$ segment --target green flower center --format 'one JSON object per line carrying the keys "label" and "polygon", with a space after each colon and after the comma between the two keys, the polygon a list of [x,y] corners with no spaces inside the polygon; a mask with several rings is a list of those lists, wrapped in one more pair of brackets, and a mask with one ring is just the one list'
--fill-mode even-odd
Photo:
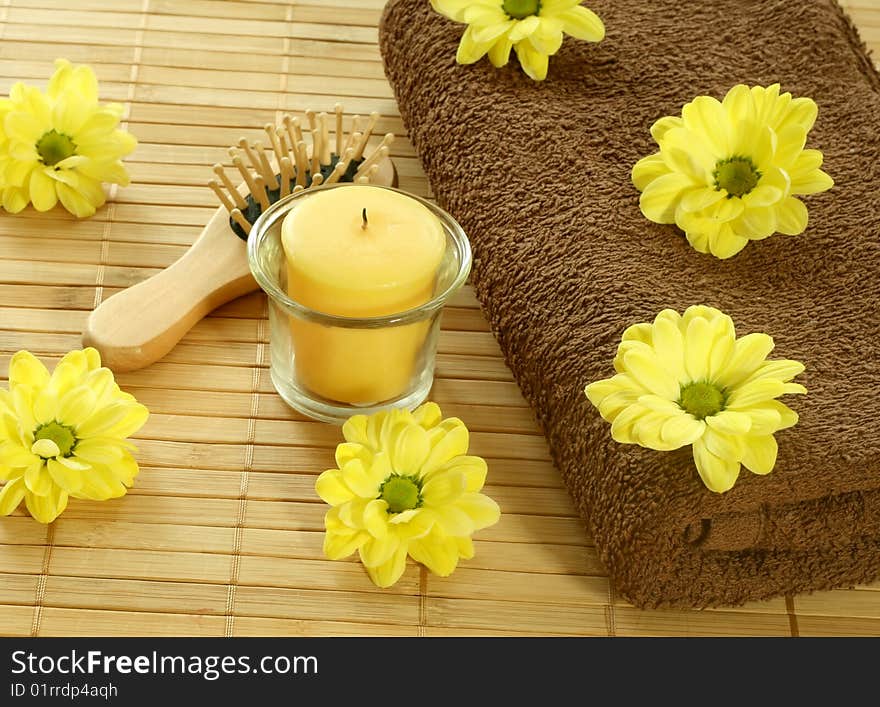
{"label": "green flower center", "polygon": [[761,177],[761,173],[757,169],[751,159],[747,157],[739,157],[735,156],[724,160],[718,160],[713,175],[716,190],[725,189],[728,193],[728,198],[744,196],[754,189]]}
{"label": "green flower center", "polygon": [[76,145],[70,137],[53,129],[43,134],[36,144],[36,148],[43,163],[49,166],[51,166],[75,154],[76,154]]}
{"label": "green flower center", "polygon": [[77,439],[72,429],[55,421],[39,426],[35,431],[34,436],[35,442],[42,440],[49,440],[55,444],[59,450],[59,456],[66,457],[71,456],[76,445]]}
{"label": "green flower center", "polygon": [[386,501],[388,505],[388,513],[398,513],[419,507],[422,501],[420,494],[421,487],[419,481],[413,477],[407,476],[391,475],[382,485],[380,489],[380,498]]}
{"label": "green flower center", "polygon": [[540,0],[504,0],[503,5],[503,9],[511,19],[520,20],[539,13],[541,6]]}
{"label": "green flower center", "polygon": [[698,381],[682,386],[678,405],[699,420],[712,416],[723,410],[725,402],[725,396],[722,390],[715,385],[705,381]]}

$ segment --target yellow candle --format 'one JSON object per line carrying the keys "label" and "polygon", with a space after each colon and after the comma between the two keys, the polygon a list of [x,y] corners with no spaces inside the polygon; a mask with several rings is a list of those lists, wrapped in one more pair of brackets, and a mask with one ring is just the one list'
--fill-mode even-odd
{"label": "yellow candle", "polygon": [[[290,298],[309,308],[327,314],[357,318],[395,314],[425,303],[433,297],[437,273],[446,247],[445,231],[436,216],[420,202],[398,192],[367,185],[353,185],[318,191],[306,197],[285,217],[282,227],[282,242],[287,261],[287,287]],[[297,378],[312,392],[329,399],[352,404],[370,404],[392,399],[406,392],[428,331],[429,321],[371,330],[335,327],[295,319],[291,322]]]}

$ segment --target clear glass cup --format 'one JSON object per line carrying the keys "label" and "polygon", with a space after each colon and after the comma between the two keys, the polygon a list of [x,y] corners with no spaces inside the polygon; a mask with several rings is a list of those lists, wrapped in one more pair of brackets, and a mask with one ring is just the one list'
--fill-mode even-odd
{"label": "clear glass cup", "polygon": [[446,248],[437,272],[432,296],[425,303],[407,310],[380,316],[359,318],[340,316],[317,311],[292,299],[287,288],[287,259],[282,246],[281,229],[284,217],[318,190],[353,186],[334,184],[313,188],[282,198],[263,213],[254,224],[248,239],[247,249],[250,268],[256,281],[269,297],[271,379],[278,393],[294,409],[315,419],[339,424],[356,413],[368,414],[389,407],[413,409],[426,399],[432,385],[442,307],[467,279],[472,261],[470,244],[462,228],[448,213],[424,199],[387,187],[421,203],[439,219],[446,236]]}

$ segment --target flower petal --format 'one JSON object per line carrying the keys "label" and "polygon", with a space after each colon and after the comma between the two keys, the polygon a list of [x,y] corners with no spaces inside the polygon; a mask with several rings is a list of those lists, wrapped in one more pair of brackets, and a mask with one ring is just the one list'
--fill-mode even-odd
{"label": "flower petal", "polygon": [[780,232],[787,235],[798,235],[804,232],[808,224],[808,212],[806,206],[798,199],[794,197],[789,197],[776,207],[775,212],[777,220],[776,228]]}
{"label": "flower petal", "polygon": [[716,189],[708,187],[701,187],[685,193],[681,201],[681,208],[689,212],[697,212],[712,206],[718,202],[726,196],[726,192]]}
{"label": "flower petal", "polygon": [[354,497],[353,493],[344,482],[342,472],[337,469],[331,469],[323,472],[318,478],[315,483],[315,488],[316,492],[322,500],[332,506],[337,506],[349,501]]}
{"label": "flower petal", "polygon": [[58,405],[57,418],[58,422],[70,426],[75,427],[84,422],[91,415],[96,403],[96,394],[88,387],[84,385],[72,389],[65,394]]}
{"label": "flower petal", "polygon": [[422,507],[417,509],[411,509],[391,516],[390,523],[402,541],[415,539],[423,537],[428,534],[435,525],[436,515]]}
{"label": "flower petal", "polygon": [[388,503],[380,498],[367,503],[363,513],[363,522],[365,528],[373,538],[382,539],[388,535]]}
{"label": "flower petal", "polygon": [[378,496],[379,488],[381,482],[372,476],[367,470],[362,461],[357,458],[346,463],[341,470],[343,483],[358,497],[364,499],[374,499]]}
{"label": "flower petal", "polygon": [[532,15],[521,20],[518,20],[510,31],[508,36],[511,41],[516,43],[529,37],[534,32],[540,28],[541,20],[537,15]]}
{"label": "flower petal", "polygon": [[620,443],[637,443],[637,439],[633,438],[633,428],[637,421],[648,412],[643,406],[636,404],[627,407],[620,411],[613,420],[611,426],[611,435],[613,440]]}
{"label": "flower petal", "polygon": [[66,465],[54,459],[49,459],[46,464],[49,474],[54,482],[59,486],[69,492],[74,492],[79,491],[83,484],[82,471],[73,469]]}
{"label": "flower petal", "polygon": [[354,551],[359,549],[370,537],[367,532],[359,530],[351,530],[341,530],[327,531],[324,538],[323,549],[325,556],[332,560],[342,559],[351,555]]}
{"label": "flower petal", "polygon": [[430,452],[429,436],[425,429],[415,424],[410,424],[400,429],[392,441],[392,445],[389,451],[390,460],[393,468],[398,474],[409,475],[418,475]]}
{"label": "flower petal", "polygon": [[459,554],[461,559],[470,559],[474,557],[475,552],[472,538],[468,537],[456,538]]}
{"label": "flower petal", "polygon": [[689,131],[702,137],[717,159],[730,151],[728,130],[729,120],[726,112],[718,100],[709,96],[700,96],[684,106],[682,110],[682,119]]}
{"label": "flower petal", "polygon": [[500,509],[497,503],[492,499],[484,494],[476,493],[465,493],[456,502],[457,507],[465,512],[471,519],[474,524],[474,529],[479,530],[488,527],[497,523],[500,518]]}
{"label": "flower petal", "polygon": [[42,212],[52,209],[57,203],[58,199],[55,186],[56,182],[48,176],[43,169],[37,168],[32,171],[30,175],[29,188],[30,197],[35,209]]}
{"label": "flower petal", "polygon": [[693,188],[695,184],[689,176],[678,173],[669,173],[655,179],[646,186],[640,198],[639,203],[640,208],[645,217],[656,223],[667,224],[675,222],[675,211],[679,201],[687,189]]}
{"label": "flower petal", "polygon": [[362,444],[354,442],[348,442],[337,445],[335,452],[335,461],[340,469],[349,461],[353,459],[360,459],[365,465],[371,463],[373,454],[369,449]]}
{"label": "flower petal", "polygon": [[126,401],[113,403],[101,410],[96,411],[83,423],[77,427],[77,435],[81,437],[104,436],[126,438],[140,429],[146,422],[149,416],[148,408],[140,404]]}
{"label": "flower petal", "polygon": [[546,78],[549,62],[549,56],[535,50],[529,42],[518,42],[514,47],[521,66],[527,75],[534,80],[538,81],[542,81]]}
{"label": "flower petal", "polygon": [[743,447],[740,435],[722,433],[718,431],[709,424],[705,433],[701,439],[711,453],[720,458],[729,461],[740,461],[743,451]]}
{"label": "flower petal", "polygon": [[41,389],[48,384],[50,376],[45,366],[32,354],[27,351],[19,351],[10,359],[9,368],[9,380],[10,388],[20,385],[31,386],[36,389]]}
{"label": "flower petal", "polygon": [[396,534],[392,533],[388,533],[382,538],[371,538],[359,548],[359,552],[361,560],[365,567],[377,567],[389,561],[401,546],[400,540]]}
{"label": "flower petal", "polygon": [[433,515],[436,523],[436,527],[444,534],[458,536],[469,535],[474,532],[476,528],[469,514],[456,505],[446,505],[431,508],[425,507],[426,515]]}
{"label": "flower petal", "polygon": [[488,51],[488,57],[493,66],[500,69],[508,63],[510,54],[513,44],[507,36],[500,36],[495,42]]}
{"label": "flower petal", "polygon": [[449,428],[443,436],[433,444],[427,459],[421,464],[421,475],[426,475],[437,469],[458,456],[466,454],[469,444],[469,433],[467,427],[458,418],[451,418],[443,422]]}
{"label": "flower petal", "polygon": [[462,474],[465,480],[465,490],[472,492],[480,491],[484,485],[488,470],[486,461],[482,458],[477,456],[462,455],[457,457],[444,466],[442,470],[454,472]]}
{"label": "flower petal", "polygon": [[33,115],[24,111],[11,111],[5,116],[3,128],[9,139],[18,142],[32,144],[36,143],[43,133],[47,131],[48,126],[44,124],[39,120],[35,120]]}
{"label": "flower petal", "polygon": [[62,489],[58,488],[44,496],[36,495],[29,492],[25,494],[26,507],[33,518],[39,522],[47,524],[53,521],[66,509],[68,500],[68,493]]}
{"label": "flower petal", "polygon": [[745,439],[744,451],[742,459],[742,464],[755,474],[768,474],[774,469],[778,450],[777,442],[771,433],[767,435],[748,435]]}
{"label": "flower petal", "polygon": [[348,442],[365,446],[375,450],[375,440],[371,439],[368,430],[369,419],[366,415],[360,414],[353,416],[346,420],[342,427],[342,432],[344,437]]}
{"label": "flower petal", "polygon": [[126,449],[120,440],[97,437],[78,440],[75,449],[75,456],[82,459],[91,465],[98,464],[112,465],[120,461],[126,453]]}
{"label": "flower petal", "polygon": [[818,112],[818,107],[813,99],[806,97],[801,97],[793,99],[788,105],[787,109],[775,126],[775,129],[780,132],[787,129],[789,126],[796,125],[806,133],[810,131],[815,123]]}
{"label": "flower petal", "polygon": [[674,400],[678,397],[680,390],[680,385],[659,362],[656,356],[640,350],[635,350],[628,353],[624,359],[624,363],[630,375],[649,391],[662,398]]}
{"label": "flower petal", "polygon": [[2,189],[2,207],[8,212],[13,214],[18,213],[24,209],[29,204],[29,196],[26,188],[8,187]]}
{"label": "flower petal", "polygon": [[797,376],[805,370],[804,364],[796,360],[782,359],[776,360],[764,361],[745,382],[762,378],[774,378],[786,382]]}
{"label": "flower petal", "polygon": [[473,38],[476,43],[481,44],[488,42],[496,42],[500,39],[505,39],[509,41],[507,37],[508,30],[513,27],[514,21],[508,20],[502,12],[499,17],[498,8],[493,8],[485,7],[480,11],[484,14],[480,17],[468,18],[468,23],[475,26],[474,29]]}
{"label": "flower petal", "polygon": [[546,27],[550,23],[544,22],[540,30],[533,33],[527,40],[535,51],[543,55],[551,56],[559,50],[563,41],[563,33],[561,28]]}
{"label": "flower petal", "polygon": [[772,399],[784,394],[786,384],[778,380],[765,378],[752,381],[744,384],[734,390],[729,396],[726,404],[727,408],[734,410],[746,408]]}
{"label": "flower petal", "polygon": [[740,435],[749,432],[752,422],[750,416],[746,413],[729,410],[725,410],[705,419],[706,424],[714,430],[718,432],[730,435]]}
{"label": "flower petal", "polygon": [[42,460],[40,460],[31,464],[27,469],[23,477],[25,485],[30,493],[39,496],[46,496],[52,490],[53,484],[52,479],[48,472],[46,465]]}
{"label": "flower petal", "polygon": [[781,428],[782,417],[778,411],[769,405],[769,403],[778,403],[778,401],[770,401],[739,410],[750,417],[750,433],[754,435],[772,434]]}
{"label": "flower petal", "polygon": [[45,458],[53,458],[58,456],[61,452],[56,442],[51,439],[40,439],[35,441],[30,450],[33,455]]}
{"label": "flower petal", "polygon": [[684,127],[684,122],[680,117],[674,116],[664,116],[653,123],[650,129],[651,134],[654,140],[659,144],[671,130]]}
{"label": "flower petal", "polygon": [[460,41],[456,57],[456,61],[460,64],[472,64],[476,62],[485,55],[496,41],[495,37],[479,42],[475,37],[477,31],[473,25],[469,25],[465,31]]}
{"label": "flower petal", "polygon": [[467,9],[476,5],[493,6],[497,7],[498,3],[491,0],[431,0],[431,5],[434,10],[443,15],[455,21],[462,22],[464,13]]}
{"label": "flower petal", "polygon": [[452,503],[458,499],[466,491],[466,481],[464,475],[455,471],[440,471],[431,475],[422,487],[421,494],[426,506],[437,507]]}
{"label": "flower petal", "polygon": [[572,37],[591,42],[598,42],[605,38],[605,27],[603,22],[594,12],[583,6],[576,6],[557,15],[559,19],[563,21],[563,30]]}
{"label": "flower petal", "polygon": [[427,430],[437,426],[442,423],[442,412],[440,406],[433,402],[427,402],[418,407],[412,414],[414,421]]}
{"label": "flower petal", "polygon": [[828,174],[818,169],[805,175],[792,178],[791,187],[791,193],[798,195],[807,195],[822,192],[832,188],[835,185],[833,180]]}
{"label": "flower petal", "polygon": [[763,362],[774,347],[774,340],[766,334],[760,333],[751,333],[736,340],[733,351],[724,370],[718,373],[716,380],[721,386],[730,389],[734,387],[752,375]]}
{"label": "flower petal", "polygon": [[670,169],[663,158],[662,154],[658,152],[643,158],[639,160],[633,168],[631,177],[633,184],[639,191],[643,191],[650,183],[659,177],[670,173]]}
{"label": "flower petal", "polygon": [[8,516],[18,507],[25,496],[26,491],[26,487],[23,479],[20,477],[5,484],[0,492],[0,516]]}
{"label": "flower petal", "polygon": [[798,414],[783,403],[777,400],[772,400],[762,404],[762,406],[768,406],[775,410],[780,416],[780,423],[777,429],[780,430],[789,428],[797,424],[799,418]]}
{"label": "flower petal", "polygon": [[404,572],[406,565],[407,549],[406,545],[401,544],[390,559],[382,565],[375,567],[367,567],[367,571],[370,578],[373,583],[382,588],[390,587],[398,581]]}
{"label": "flower petal", "polygon": [[660,432],[661,438],[675,449],[691,444],[703,436],[706,428],[705,423],[682,411],[682,414],[676,415],[669,418],[664,422]]}
{"label": "flower petal", "polygon": [[409,545],[409,554],[416,561],[424,565],[434,574],[443,577],[450,575],[456,569],[459,559],[459,550],[458,543],[455,538],[444,536],[438,533],[432,533],[422,539],[412,541]]}
{"label": "flower petal", "polygon": [[712,347],[711,329],[709,321],[701,317],[696,317],[688,323],[684,338],[684,361],[686,371],[691,381],[698,381],[707,378],[709,368],[711,347]]}
{"label": "flower petal", "polygon": [[787,168],[795,163],[798,157],[802,152],[806,142],[807,132],[801,125],[791,124],[783,128],[776,130],[777,138],[777,148],[774,157],[774,161],[779,167]]}
{"label": "flower petal", "polygon": [[68,185],[63,183],[58,183],[56,186],[58,196],[63,205],[70,213],[79,218],[86,218],[94,215],[96,208],[104,203],[103,200],[91,202],[82,194],[75,189]]}
{"label": "flower petal", "polygon": [[774,186],[768,185],[759,185],[751,191],[743,196],[742,200],[745,204],[747,208],[760,208],[774,205],[781,201],[785,195],[781,190]]}
{"label": "flower petal", "polygon": [[104,465],[92,465],[89,473],[83,476],[83,484],[77,492],[69,494],[73,497],[94,500],[107,500],[111,498],[117,498],[125,495],[126,487],[114,475],[110,468]]}
{"label": "flower petal", "polygon": [[751,240],[761,240],[770,236],[778,229],[781,212],[788,200],[784,200],[782,204],[771,207],[752,207],[745,209],[733,226],[734,233]]}
{"label": "flower petal", "polygon": [[713,492],[722,493],[728,491],[735,483],[740,471],[740,462],[725,460],[718,457],[710,452],[702,440],[697,440],[693,446],[693,456],[699,474],[705,485]]}

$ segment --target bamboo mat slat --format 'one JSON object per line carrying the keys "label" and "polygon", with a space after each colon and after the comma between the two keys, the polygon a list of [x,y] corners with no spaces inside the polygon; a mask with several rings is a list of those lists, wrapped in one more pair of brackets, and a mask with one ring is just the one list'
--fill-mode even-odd
{"label": "bamboo mat slat", "polygon": [[[330,465],[339,430],[294,414],[274,392],[268,377],[266,300],[259,292],[223,306],[202,322],[161,363],[117,378],[154,413],[136,439],[142,475],[128,497],[107,503],[74,501],[60,520],[47,529],[19,512],[0,521],[0,636],[173,635],[212,636],[295,635],[523,636],[538,635],[880,635],[880,585],[769,600],[733,609],[706,611],[640,611],[616,596],[590,538],[555,472],[543,437],[514,382],[468,286],[445,312],[432,398],[471,427],[473,453],[487,457],[490,471],[486,489],[503,507],[502,521],[476,536],[477,555],[448,578],[438,578],[412,564],[392,590],[376,590],[355,560],[330,563],[322,554],[323,505],[314,493],[315,476]],[[13,352],[27,347],[50,364],[78,345],[85,318],[97,303],[173,263],[189,247],[216,206],[205,186],[213,162],[229,163],[225,148],[241,136],[256,137],[285,111],[328,110],[340,99],[348,116],[379,111],[378,130],[399,134],[394,151],[402,188],[430,199],[432,193],[408,139],[383,72],[376,40],[383,0],[118,0],[111,4],[95,0],[6,0],[0,3],[0,93],[20,79],[40,84],[50,75],[55,55],[95,65],[104,98],[125,104],[125,124],[140,140],[128,162],[133,184],[117,191],[95,218],[79,222],[62,211],[0,218],[0,381]],[[872,48],[880,47],[880,0],[842,0]]]}

